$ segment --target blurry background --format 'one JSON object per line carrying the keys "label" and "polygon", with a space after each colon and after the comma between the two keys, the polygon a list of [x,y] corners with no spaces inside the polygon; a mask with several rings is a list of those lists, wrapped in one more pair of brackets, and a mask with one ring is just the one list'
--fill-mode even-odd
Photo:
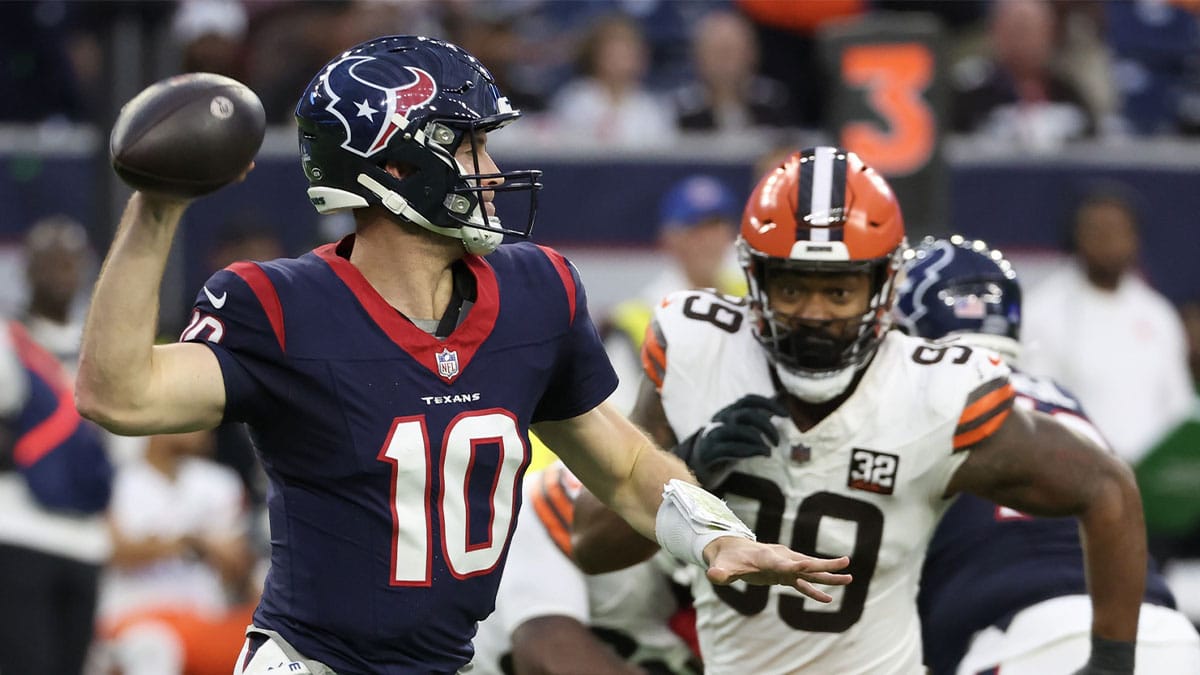
{"label": "blurry background", "polygon": [[686,0],[358,0],[354,1],[218,0],[72,2],[40,0],[0,3],[0,200],[0,308],[11,314],[25,301],[17,242],[38,218],[61,212],[83,222],[97,250],[105,249],[127,192],[108,167],[106,137],[121,104],[154,80],[189,69],[220,72],[247,82],[262,98],[273,126],[250,178],[194,205],[164,295],[163,328],[176,332],[223,236],[249,230],[273,233],[293,256],[344,232],[346,221],[318,218],[305,201],[291,118],[295,100],[313,72],[342,49],[377,34],[414,32],[444,37],[467,47],[488,65],[526,118],[492,138],[501,164],[545,170],[535,239],[561,248],[579,264],[599,314],[653,276],[658,198],[673,182],[690,173],[709,172],[744,194],[754,182],[757,161],[779,148],[834,141],[858,151],[897,185],[913,235],[953,230],[985,239],[1017,257],[1028,282],[1062,251],[1067,220],[1079,196],[1097,179],[1120,179],[1138,196],[1143,228],[1142,273],[1169,298],[1180,301],[1200,291],[1195,214],[1199,213],[1200,47],[1196,1],[927,2],[919,0]]}
{"label": "blurry background", "polygon": [[[1200,0],[328,0],[0,1],[0,316],[19,319],[70,368],[92,283],[129,192],[109,167],[107,136],[122,104],[155,80],[186,71],[218,72],[248,83],[263,100],[271,127],[249,178],[196,202],[188,212],[165,279],[160,327],[165,340],[179,334],[203,279],[235,260],[299,255],[352,229],[347,216],[318,217],[306,199],[292,111],[309,78],[342,50],[379,34],[417,33],[456,41],[484,61],[524,118],[488,139],[491,153],[503,167],[544,170],[534,240],[557,247],[575,262],[587,284],[590,304],[623,380],[636,379],[638,347],[652,308],[666,286],[711,285],[736,294],[730,246],[741,204],[758,177],[791,150],[824,142],[847,146],[888,177],[901,199],[911,239],[954,232],[985,240],[1012,258],[1030,298],[1070,269],[1074,245],[1117,280],[1139,275],[1152,289],[1112,304],[1106,291],[1079,287],[1047,311],[1043,328],[1066,328],[1059,362],[1096,391],[1077,391],[1119,411],[1096,421],[1110,438],[1137,425],[1139,441],[1117,449],[1138,468],[1154,552],[1169,565],[1170,581],[1185,612],[1200,621],[1200,398],[1188,398],[1200,374]],[[253,563],[264,552],[261,475],[240,425],[225,425],[210,439],[109,439],[118,470],[111,526],[118,546],[109,571],[174,566],[225,582],[219,598],[233,651],[255,596]],[[202,469],[220,498],[190,505],[162,491],[161,502],[191,509],[187,518],[137,500],[194,455],[213,458],[228,471]],[[104,619],[99,633],[116,659],[126,645],[121,623]],[[527,205],[498,196],[499,214],[518,223]],[[215,508],[238,524],[205,529]],[[1079,305],[1102,310],[1087,321],[1070,319]],[[1164,309],[1147,322],[1138,312],[1149,305]],[[160,512],[162,523],[141,523],[139,514]],[[1159,403],[1165,381],[1184,381]],[[206,623],[196,635],[224,635]],[[1134,346],[1101,339],[1121,334]]]}

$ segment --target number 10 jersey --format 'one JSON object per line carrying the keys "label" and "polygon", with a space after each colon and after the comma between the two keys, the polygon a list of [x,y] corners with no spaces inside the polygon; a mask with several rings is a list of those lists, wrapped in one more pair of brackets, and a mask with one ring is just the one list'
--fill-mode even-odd
{"label": "number 10 jersey", "polygon": [[[806,554],[827,557],[849,555],[854,581],[846,587],[827,589],[835,600],[826,606],[785,587],[713,586],[700,574],[694,584],[700,641],[707,673],[821,673],[906,674],[923,672],[916,595],[926,545],[939,518],[952,501],[942,495],[970,445],[991,434],[1009,414],[1013,398],[1008,369],[997,355],[951,342],[934,343],[892,332],[884,340],[855,390],[838,409],[804,433],[789,420],[775,418],[781,439],[769,456],[736,461],[726,479],[714,489],[756,533],[760,541],[781,543]],[[687,437],[708,422],[713,414],[747,394],[777,395],[766,354],[753,335],[749,310],[742,302],[706,291],[671,294],[659,307],[642,356],[646,371],[659,387],[666,416],[678,439]]]}

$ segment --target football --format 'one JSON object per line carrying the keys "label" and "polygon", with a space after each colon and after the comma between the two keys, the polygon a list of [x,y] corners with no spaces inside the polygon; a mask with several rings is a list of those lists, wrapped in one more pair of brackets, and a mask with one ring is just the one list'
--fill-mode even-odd
{"label": "football", "polygon": [[129,186],[141,191],[178,197],[192,198],[211,192],[239,178],[248,167],[260,148],[265,132],[265,113],[260,100],[250,88],[232,78],[210,73],[189,73],[168,78],[149,86],[122,107],[110,135],[110,158],[114,170]]}

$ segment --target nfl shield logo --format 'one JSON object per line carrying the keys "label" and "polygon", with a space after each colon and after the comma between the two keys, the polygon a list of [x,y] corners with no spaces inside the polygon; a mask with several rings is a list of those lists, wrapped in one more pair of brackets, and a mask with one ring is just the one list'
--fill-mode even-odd
{"label": "nfl shield logo", "polygon": [[444,347],[443,350],[435,355],[438,367],[438,374],[444,378],[450,379],[457,375],[459,371],[459,363],[456,351],[451,351]]}

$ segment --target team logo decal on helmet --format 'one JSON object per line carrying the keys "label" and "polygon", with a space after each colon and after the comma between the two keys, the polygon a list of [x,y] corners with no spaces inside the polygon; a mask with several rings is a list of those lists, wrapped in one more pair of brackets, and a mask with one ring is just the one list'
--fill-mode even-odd
{"label": "team logo decal on helmet", "polygon": [[[301,164],[309,183],[308,197],[320,214],[379,206],[391,217],[461,241],[468,253],[486,254],[496,249],[505,235],[528,237],[534,223],[541,172],[536,170],[500,170],[491,160],[481,139],[521,116],[500,91],[492,75],[478,60],[452,43],[418,36],[384,36],[359,45],[334,58],[309,84],[295,109]],[[511,226],[501,220],[496,195],[527,194],[528,211]]]}
{"label": "team logo decal on helmet", "polygon": [[969,334],[971,340],[1014,358],[1019,355],[1019,342],[1021,291],[1014,268],[1000,251],[988,247],[984,242],[954,235],[947,239],[928,237],[905,255],[905,280],[900,286],[894,312],[898,324],[909,333],[932,340],[958,334]]}
{"label": "team logo decal on helmet", "polygon": [[[376,61],[374,57],[352,56],[341,60],[329,68],[330,76],[325,78],[322,86],[329,98],[326,109],[340,120],[345,128],[347,138],[342,147],[362,157],[369,157],[386,147],[393,134],[402,128],[397,122],[397,116],[407,126],[409,112],[432,102],[437,94],[437,86],[431,75],[424,70],[410,66],[405,69],[415,77],[412,82],[399,87],[385,87],[370,79],[372,68]],[[329,83],[345,78],[332,76],[342,72],[362,84],[380,91],[379,98],[364,97],[360,100],[342,99]]]}

